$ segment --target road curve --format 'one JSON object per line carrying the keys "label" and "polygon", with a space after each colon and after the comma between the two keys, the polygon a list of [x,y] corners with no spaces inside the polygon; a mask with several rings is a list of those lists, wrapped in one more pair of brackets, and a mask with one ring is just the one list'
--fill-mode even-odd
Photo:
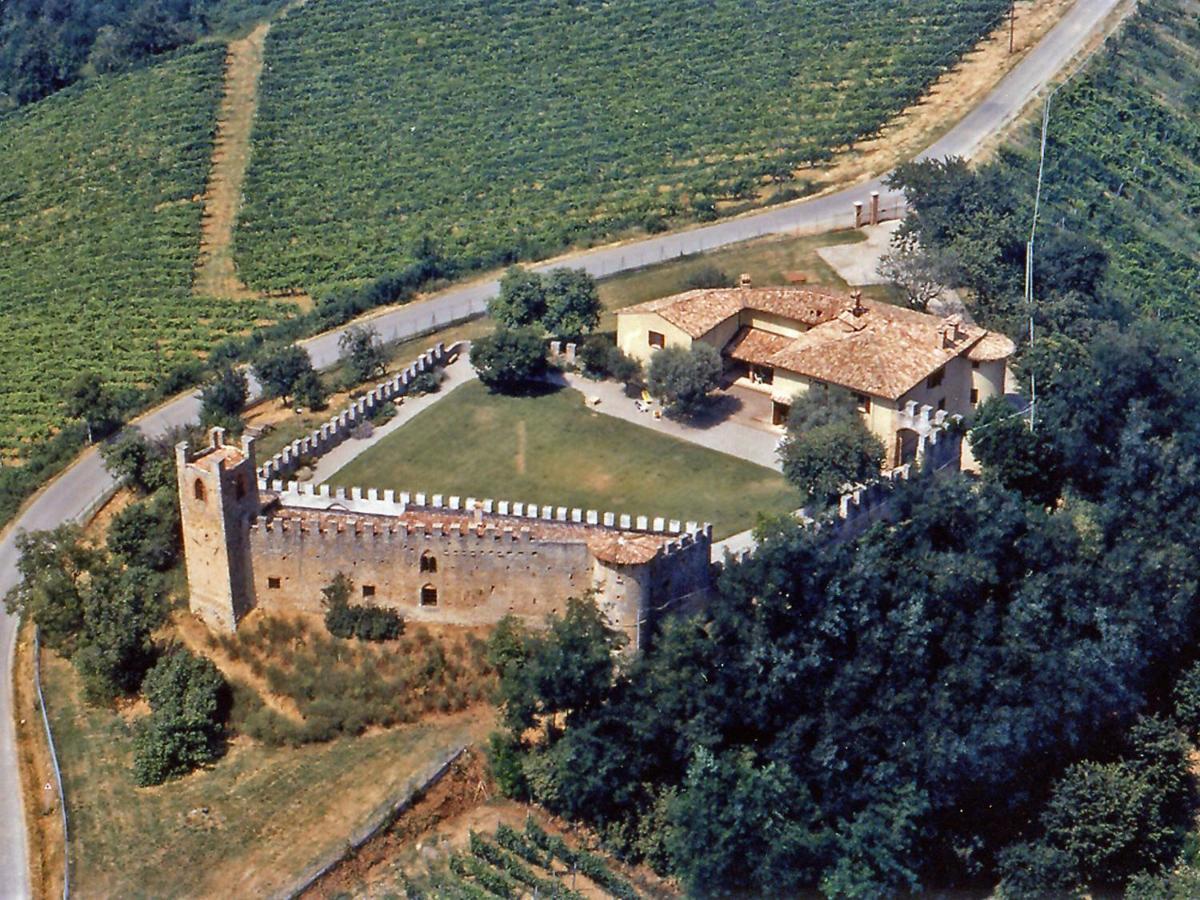
{"label": "road curve", "polygon": [[[851,224],[853,201],[866,201],[871,191],[879,190],[885,204],[899,198],[882,186],[882,179],[874,179],[842,191],[684,231],[576,253],[555,260],[553,264],[579,266],[600,277],[766,235],[787,232],[815,232]],[[919,157],[973,156],[987,139],[1008,125],[1037,93],[1074,58],[1123,0],[1078,0],[1069,12],[975,109]],[[0,611],[0,841],[0,898],[29,896],[26,836],[17,763],[12,701],[12,657],[17,622]],[[17,530],[42,530],[85,517],[108,492],[112,483],[95,449],[88,450],[33,501],[0,542],[0,596],[17,582],[15,536]],[[454,287],[426,300],[378,314],[371,320],[387,340],[403,338],[484,310],[487,299],[496,292],[496,280],[485,280]],[[146,434],[157,434],[195,419],[200,405],[195,394],[181,397],[138,419],[137,424]],[[336,362],[339,332],[331,332],[303,342],[319,368]]]}

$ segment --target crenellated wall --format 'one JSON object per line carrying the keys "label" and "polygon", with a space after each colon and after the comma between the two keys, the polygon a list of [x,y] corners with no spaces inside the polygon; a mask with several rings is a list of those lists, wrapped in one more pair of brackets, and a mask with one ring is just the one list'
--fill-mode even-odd
{"label": "crenellated wall", "polygon": [[304,438],[292,442],[259,468],[259,478],[267,480],[286,479],[300,468],[302,458],[322,456],[348,439],[352,430],[362,422],[370,419],[378,407],[404,396],[417,375],[444,365],[447,360],[461,350],[461,344],[456,344],[448,349],[439,342],[398,375],[377,385],[344,410]]}

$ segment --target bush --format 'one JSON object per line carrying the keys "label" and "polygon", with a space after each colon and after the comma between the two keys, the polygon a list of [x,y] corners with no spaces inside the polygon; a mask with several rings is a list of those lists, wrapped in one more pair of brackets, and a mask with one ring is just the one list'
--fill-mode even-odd
{"label": "bush", "polygon": [[580,349],[579,358],[586,376],[597,378],[610,377],[619,382],[628,384],[641,382],[642,372],[640,363],[625,354],[604,335],[593,335],[586,340]]}
{"label": "bush", "polygon": [[482,382],[491,389],[502,392],[514,391],[541,377],[546,370],[546,347],[540,335],[531,328],[509,328],[500,327],[493,334],[476,340],[471,346],[470,361]]}
{"label": "bush", "polygon": [[1200,742],[1200,662],[1194,664],[1181,675],[1174,686],[1175,718],[1193,742]]}
{"label": "bush", "polygon": [[158,784],[172,777],[183,774],[216,758],[220,751],[224,734],[225,700],[226,687],[222,676],[209,660],[196,656],[177,646],[162,657],[147,675],[143,684],[143,692],[151,707],[152,713],[139,723],[134,743],[134,779],[141,786]]}
{"label": "bush", "polygon": [[326,628],[333,636],[344,639],[355,638],[368,641],[384,641],[398,638],[403,632],[403,618],[394,611],[372,605],[350,606],[349,600],[354,584],[344,573],[338,573],[331,584],[322,589]]}
{"label": "bush", "polygon": [[884,457],[884,446],[859,419],[847,419],[796,433],[789,431],[779,448],[785,477],[808,496],[811,503],[824,507],[835,501],[847,486],[868,482],[878,478]]}
{"label": "bush", "polygon": [[656,351],[651,359],[647,374],[647,383],[651,394],[661,401],[668,412],[675,415],[692,416],[701,410],[710,393],[718,387],[722,368],[720,353],[708,344],[696,342],[689,350],[679,347],[669,347]]}
{"label": "bush", "polygon": [[735,285],[734,279],[714,264],[707,264],[686,275],[681,282],[681,290],[685,291],[699,289],[729,288]]}
{"label": "bush", "polygon": [[438,373],[432,370],[428,370],[418,373],[410,382],[408,388],[408,394],[415,396],[419,396],[431,393],[436,393],[440,388],[441,379]]}

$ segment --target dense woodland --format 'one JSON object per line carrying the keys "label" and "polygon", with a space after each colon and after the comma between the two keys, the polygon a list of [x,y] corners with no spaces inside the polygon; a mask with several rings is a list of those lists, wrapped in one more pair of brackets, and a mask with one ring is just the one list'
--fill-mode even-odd
{"label": "dense woodland", "polygon": [[0,112],[36,101],[89,75],[101,75],[126,70],[162,53],[192,43],[211,31],[228,29],[264,16],[283,5],[282,0],[8,0],[0,6]]}
{"label": "dense woodland", "polygon": [[[493,738],[493,760],[507,790],[597,827],[614,848],[680,876],[692,894],[819,892],[833,896],[881,896],[920,888],[999,889],[1004,896],[1195,896],[1195,792],[1188,756],[1200,740],[1196,710],[1200,543],[1193,525],[1200,515],[1199,359],[1190,328],[1156,320],[1154,299],[1128,280],[1129,234],[1095,224],[1125,219],[1119,194],[1097,195],[1090,221],[1052,212],[1041,225],[1035,283],[1035,344],[1021,346],[1020,375],[1025,391],[1035,377],[1038,401],[1034,411],[992,401],[970,425],[983,476],[919,482],[898,489],[896,523],[876,526],[854,542],[833,543],[789,523],[763,522],[761,548],[750,560],[725,567],[716,603],[699,619],[666,622],[651,650],[629,664],[614,663],[608,651],[616,640],[587,603],[576,603],[547,635],[527,634],[510,622],[493,640],[507,729]],[[904,228],[923,244],[929,265],[967,288],[978,321],[1026,334],[1022,289],[1036,160],[1014,153],[976,171],[955,160],[902,167],[892,180],[907,193],[914,213]],[[1166,40],[1141,26],[1180,8],[1168,2],[1150,4],[1124,41]],[[1070,147],[1056,143],[1052,178],[1073,171]],[[1081,112],[1072,100],[1058,128],[1071,132]],[[1176,262],[1180,280],[1196,270],[1191,259]]]}

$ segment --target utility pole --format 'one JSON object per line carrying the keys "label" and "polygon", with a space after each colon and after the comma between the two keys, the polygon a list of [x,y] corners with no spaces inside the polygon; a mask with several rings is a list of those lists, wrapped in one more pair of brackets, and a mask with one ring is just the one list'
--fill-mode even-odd
{"label": "utility pole", "polygon": [[1010,7],[1010,40],[1009,55],[1013,54],[1015,49],[1015,4],[1016,0],[1012,0]]}

